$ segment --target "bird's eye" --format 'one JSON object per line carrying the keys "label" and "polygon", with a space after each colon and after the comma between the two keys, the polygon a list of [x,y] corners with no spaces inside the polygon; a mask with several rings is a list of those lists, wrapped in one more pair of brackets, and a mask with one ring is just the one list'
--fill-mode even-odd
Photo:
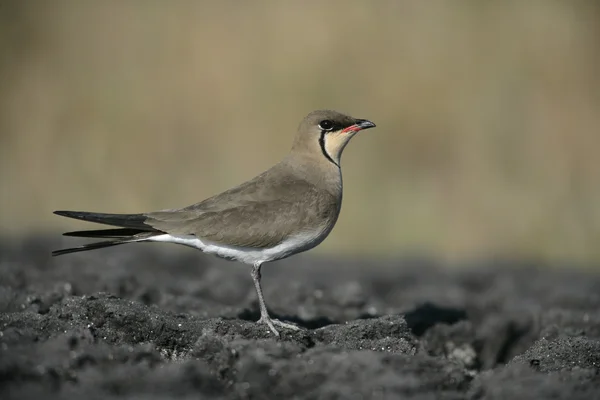
{"label": "bird's eye", "polygon": [[330,120],[324,120],[320,122],[319,126],[322,130],[326,131],[330,131],[333,129],[334,125],[334,123]]}

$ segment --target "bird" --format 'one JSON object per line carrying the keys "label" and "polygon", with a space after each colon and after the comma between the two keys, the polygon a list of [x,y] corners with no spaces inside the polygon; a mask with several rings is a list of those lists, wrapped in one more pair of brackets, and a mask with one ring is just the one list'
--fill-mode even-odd
{"label": "bird", "polygon": [[260,315],[257,323],[265,324],[275,336],[280,337],[279,329],[299,330],[298,326],[270,317],[261,286],[261,266],[265,263],[286,258],[316,247],[329,235],[337,221],[341,208],[343,188],[340,163],[343,150],[357,132],[377,126],[367,119],[358,119],[333,110],[318,110],[310,113],[300,122],[290,150],[277,164],[246,182],[187,207],[134,214],[118,214],[76,211],[54,211],[55,215],[112,226],[108,229],[65,232],[65,236],[109,239],[51,252],[53,256],[137,242],[164,242],[185,245],[222,258],[251,265],[251,275],[258,299]]}

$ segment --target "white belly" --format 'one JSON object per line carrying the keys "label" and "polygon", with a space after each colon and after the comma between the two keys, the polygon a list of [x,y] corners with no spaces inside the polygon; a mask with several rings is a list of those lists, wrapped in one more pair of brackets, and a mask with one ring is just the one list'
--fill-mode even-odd
{"label": "white belly", "polygon": [[192,235],[175,235],[165,234],[152,237],[146,240],[150,241],[174,243],[196,248],[201,250],[206,253],[215,255],[226,259],[239,261],[244,263],[253,265],[284,258],[309,249],[316,246],[326,237],[328,232],[320,232],[318,233],[307,233],[295,236],[273,247],[260,249],[219,244],[204,240]]}

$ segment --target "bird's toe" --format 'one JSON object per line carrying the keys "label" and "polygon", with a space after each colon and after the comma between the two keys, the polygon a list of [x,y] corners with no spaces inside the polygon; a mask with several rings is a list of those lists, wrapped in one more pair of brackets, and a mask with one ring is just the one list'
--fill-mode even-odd
{"label": "bird's toe", "polygon": [[259,324],[264,324],[268,326],[270,330],[275,336],[279,337],[280,335],[278,331],[275,327],[274,320],[273,320],[270,318],[261,317],[257,322]]}
{"label": "bird's toe", "polygon": [[284,322],[276,319],[272,319],[272,323],[276,326],[286,329],[294,330],[296,331],[301,329],[301,328],[294,324]]}

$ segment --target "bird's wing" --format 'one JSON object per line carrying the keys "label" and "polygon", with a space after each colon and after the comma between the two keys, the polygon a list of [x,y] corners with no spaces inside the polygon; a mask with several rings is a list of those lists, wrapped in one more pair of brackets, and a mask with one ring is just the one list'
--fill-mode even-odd
{"label": "bird's wing", "polygon": [[260,186],[251,185],[246,188],[238,187],[197,204],[183,209],[148,213],[145,223],[158,230],[174,235],[193,235],[216,243],[243,247],[266,248],[275,246],[296,233],[317,231],[335,220],[339,211],[338,204],[334,196],[322,191],[303,181],[292,181],[278,184],[275,191],[271,185]]}

